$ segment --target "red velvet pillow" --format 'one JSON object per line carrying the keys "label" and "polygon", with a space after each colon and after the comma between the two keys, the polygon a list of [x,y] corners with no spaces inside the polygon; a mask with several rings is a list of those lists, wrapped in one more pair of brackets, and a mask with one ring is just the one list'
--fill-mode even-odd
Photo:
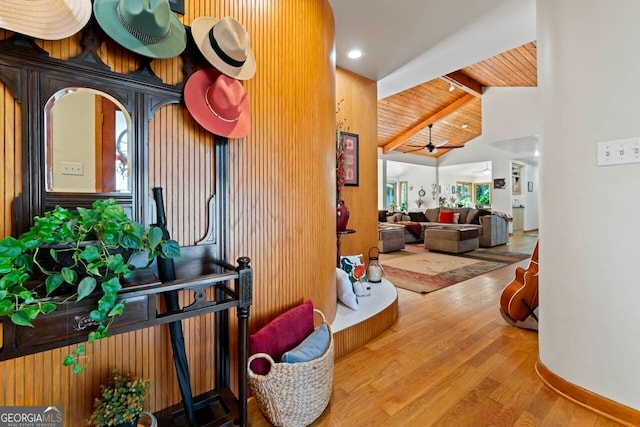
{"label": "red velvet pillow", "polygon": [[[249,339],[250,349],[250,354],[261,353],[267,353],[273,358],[275,362],[279,362],[282,356],[285,352],[294,348],[313,332],[314,328],[314,314],[312,301],[309,300],[298,306],[292,308],[274,319],[254,334],[250,335]],[[257,374],[264,375],[268,373],[270,368],[270,363],[261,357],[252,362],[251,367],[252,371]]]}
{"label": "red velvet pillow", "polygon": [[440,223],[449,223],[449,224],[454,222],[454,212],[452,211],[440,211],[438,219],[439,224]]}

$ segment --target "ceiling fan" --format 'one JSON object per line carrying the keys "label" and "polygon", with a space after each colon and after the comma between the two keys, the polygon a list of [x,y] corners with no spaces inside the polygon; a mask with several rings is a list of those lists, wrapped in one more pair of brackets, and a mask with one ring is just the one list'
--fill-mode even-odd
{"label": "ceiling fan", "polygon": [[449,145],[445,147],[443,146],[448,143],[446,140],[440,142],[438,146],[434,145],[432,142],[432,137],[431,133],[433,124],[428,124],[429,132],[429,142],[426,146],[413,150],[406,152],[408,153],[417,152],[415,151],[425,150],[429,153],[436,153],[439,147],[444,149],[463,148],[465,145]]}
{"label": "ceiling fan", "polygon": [[489,162],[488,161],[484,169],[476,171],[472,171],[472,173],[489,174],[493,171],[492,170],[489,166]]}

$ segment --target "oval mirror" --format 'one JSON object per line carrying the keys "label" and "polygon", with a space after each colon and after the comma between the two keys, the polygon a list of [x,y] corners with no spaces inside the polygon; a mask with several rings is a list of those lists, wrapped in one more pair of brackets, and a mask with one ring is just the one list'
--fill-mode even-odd
{"label": "oval mirror", "polygon": [[51,192],[84,193],[131,193],[132,160],[131,127],[131,118],[125,107],[110,95],[88,88],[65,88],[54,94],[47,102],[44,109],[45,125],[46,191]]}

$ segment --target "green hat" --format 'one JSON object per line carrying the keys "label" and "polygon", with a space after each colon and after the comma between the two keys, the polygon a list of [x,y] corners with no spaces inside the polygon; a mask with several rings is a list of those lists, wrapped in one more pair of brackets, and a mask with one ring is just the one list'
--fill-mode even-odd
{"label": "green hat", "polygon": [[95,0],[93,8],[96,19],[105,33],[118,43],[125,48],[141,55],[153,58],[171,58],[179,55],[186,48],[186,32],[184,26],[172,12],[168,0]]}

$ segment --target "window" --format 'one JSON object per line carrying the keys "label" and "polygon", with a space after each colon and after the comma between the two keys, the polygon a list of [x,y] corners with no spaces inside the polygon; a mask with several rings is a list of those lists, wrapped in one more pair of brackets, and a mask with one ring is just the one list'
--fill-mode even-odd
{"label": "window", "polygon": [[399,183],[400,187],[399,196],[399,202],[397,207],[398,207],[400,211],[406,211],[408,206],[408,182],[406,181],[400,181]]}
{"label": "window", "polygon": [[471,203],[471,199],[472,193],[471,194],[472,184],[469,182],[456,182],[456,194],[457,204],[463,206],[467,206]]}
{"label": "window", "polygon": [[478,207],[490,207],[491,203],[491,190],[490,192],[491,187],[490,183],[474,183],[475,205]]}
{"label": "window", "polygon": [[387,182],[386,186],[385,197],[385,207],[387,210],[391,210],[391,206],[395,206],[395,193],[396,183],[394,182]]}

